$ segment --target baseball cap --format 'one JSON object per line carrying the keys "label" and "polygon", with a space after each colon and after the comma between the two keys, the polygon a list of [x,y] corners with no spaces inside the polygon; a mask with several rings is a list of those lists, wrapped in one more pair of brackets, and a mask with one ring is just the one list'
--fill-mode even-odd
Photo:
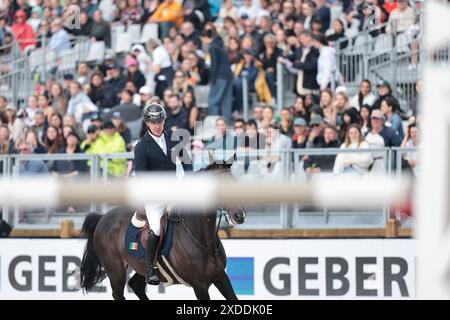
{"label": "baseball cap", "polygon": [[370,118],[373,118],[384,119],[384,114],[381,110],[375,109],[377,110],[373,110],[371,114]]}
{"label": "baseball cap", "polygon": [[112,117],[110,118],[121,118],[121,113],[117,111],[112,113]]}
{"label": "baseball cap", "polygon": [[87,133],[93,133],[97,131],[97,126],[95,125],[89,125],[89,127],[87,129]]}
{"label": "baseball cap", "polygon": [[377,82],[377,87],[381,87],[382,86],[386,87],[391,88],[391,87],[390,83],[384,80],[381,80]]}
{"label": "baseball cap", "polygon": [[151,94],[151,91],[149,87],[145,86],[141,87],[139,90],[139,94],[149,94],[147,95]]}
{"label": "baseball cap", "polygon": [[112,121],[106,121],[103,126],[104,129],[108,129],[115,128],[115,127]]}
{"label": "baseball cap", "polygon": [[311,119],[309,124],[310,126],[319,125],[323,122],[323,118],[319,115],[314,115]]}
{"label": "baseball cap", "polygon": [[306,126],[307,124],[304,118],[298,117],[300,118],[296,118],[294,121],[294,126]]}

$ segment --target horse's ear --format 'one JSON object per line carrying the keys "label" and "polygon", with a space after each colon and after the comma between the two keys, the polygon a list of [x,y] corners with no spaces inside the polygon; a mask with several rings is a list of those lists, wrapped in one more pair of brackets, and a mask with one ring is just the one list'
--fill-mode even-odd
{"label": "horse's ear", "polygon": [[213,164],[214,162],[215,164],[215,159],[211,151],[208,152],[208,157],[209,165]]}
{"label": "horse's ear", "polygon": [[231,168],[235,159],[235,155],[232,156],[226,160],[225,165],[227,168]]}

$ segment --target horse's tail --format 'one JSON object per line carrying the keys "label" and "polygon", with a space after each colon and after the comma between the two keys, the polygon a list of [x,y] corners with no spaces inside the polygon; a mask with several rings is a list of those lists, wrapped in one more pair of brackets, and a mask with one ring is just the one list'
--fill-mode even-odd
{"label": "horse's tail", "polygon": [[80,274],[81,288],[88,292],[98,283],[105,279],[106,274],[102,268],[100,261],[96,254],[94,250],[93,241],[94,234],[97,224],[102,217],[103,216],[97,213],[90,213],[86,217],[82,227],[81,236],[87,239],[87,244],[83,256],[80,269]]}

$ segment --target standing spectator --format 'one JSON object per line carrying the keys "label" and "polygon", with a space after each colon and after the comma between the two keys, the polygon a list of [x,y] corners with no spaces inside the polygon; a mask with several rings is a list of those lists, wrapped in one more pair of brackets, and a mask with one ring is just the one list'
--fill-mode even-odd
{"label": "standing spectator", "polygon": [[272,34],[268,34],[264,36],[264,43],[265,51],[261,55],[261,59],[266,76],[266,79],[270,89],[272,96],[276,96],[276,87],[275,87],[277,63],[278,57],[282,56],[282,50],[276,46],[276,37]]}
{"label": "standing spectator", "polygon": [[170,111],[167,115],[166,128],[174,132],[179,129],[184,129],[189,130],[189,121],[188,114],[187,110],[182,107],[182,103],[179,96],[176,94],[172,94],[172,96],[170,97],[168,106]]}
{"label": "standing spectator", "polygon": [[398,7],[391,12],[389,16],[388,25],[386,29],[387,33],[393,33],[397,34],[402,33],[408,30],[415,22],[416,15],[414,9],[408,5],[408,0],[397,0]]}
{"label": "standing spectator", "polygon": [[[373,161],[372,153],[367,152],[360,153],[339,153],[336,158],[334,168],[334,174],[345,173],[350,173],[363,174],[368,172],[369,168]],[[369,149],[370,147],[369,143],[365,141],[365,140],[358,125],[352,124],[347,130],[345,143],[341,144],[341,149]]]}
{"label": "standing spectator", "polygon": [[162,39],[169,35],[170,28],[175,26],[180,27],[183,21],[183,12],[181,4],[174,0],[166,0],[160,4],[154,14],[150,18],[148,22],[151,23],[158,23],[160,28],[160,39]]}
{"label": "standing spectator", "polygon": [[315,1],[316,5],[316,8],[315,13],[316,11],[316,16],[322,24],[322,27],[321,32],[324,33],[329,29],[330,25],[331,13],[330,9],[327,4],[327,0],[317,0]]}
{"label": "standing spectator", "polygon": [[321,90],[329,88],[334,89],[338,80],[338,72],[336,64],[336,56],[335,49],[329,46],[328,47],[328,42],[324,34],[315,34],[313,44],[320,52],[317,64],[318,71],[317,74],[317,82]]}
{"label": "standing spectator", "polygon": [[[107,48],[111,48],[111,31],[110,24],[106,21],[103,20],[103,16],[101,11],[98,10],[94,12],[93,18],[93,22],[90,34],[91,40],[93,42],[100,41],[104,41]],[[102,0],[103,3],[104,0]]]}
{"label": "standing spectator", "polygon": [[402,120],[398,114],[397,114],[399,107],[397,101],[391,97],[388,97],[384,98],[381,104],[381,110],[384,114],[386,118],[386,120],[385,125],[395,130],[401,139],[403,139],[403,127]]}
{"label": "standing spectator", "polygon": [[345,34],[345,28],[343,22],[339,19],[334,19],[332,25],[333,33],[327,37],[328,42],[333,42],[335,48],[339,47],[340,51],[341,50],[345,49],[348,45],[349,44],[348,39]]}
{"label": "standing spectator", "polygon": [[69,35],[65,29],[63,27],[63,23],[61,19],[62,18],[56,18],[51,24],[51,29],[52,35],[50,39],[49,46],[50,49],[55,50],[58,56],[61,56],[64,52],[65,51],[71,48],[70,39]]}
{"label": "standing spectator", "polygon": [[258,75],[258,68],[256,67],[256,63],[254,53],[251,49],[246,49],[244,51],[242,60],[238,63],[235,69],[235,77],[233,87],[235,101],[233,109],[233,113],[242,113],[243,109],[244,100],[243,93],[243,83],[244,76],[245,72],[248,85],[248,92],[252,93],[256,92],[255,86]]}
{"label": "standing spectator", "polygon": [[320,53],[312,44],[312,34],[308,31],[304,31],[300,36],[300,41],[302,45],[289,60],[283,58],[279,58],[279,63],[285,63],[288,68],[292,67],[293,71],[297,73],[296,88],[296,93],[303,97],[310,94],[317,95],[319,94],[319,84],[317,83],[318,61]]}
{"label": "standing spectator", "polygon": [[222,40],[213,29],[206,29],[202,34],[202,40],[205,45],[209,45],[209,51],[211,58],[210,76],[211,86],[209,97],[209,104],[208,111],[209,115],[222,115],[229,121],[231,121],[232,102],[233,78],[233,74],[231,70],[227,52],[226,51]]}
{"label": "standing spectator", "polygon": [[372,93],[372,88],[371,83],[369,80],[365,79],[361,81],[360,85],[359,92],[357,95],[353,96],[351,100],[350,101],[350,106],[355,108],[359,111],[361,106],[364,104],[366,105],[373,106],[376,100],[376,96]]}
{"label": "standing spectator", "polygon": [[32,25],[27,23],[27,16],[24,10],[18,10],[14,17],[15,21],[11,28],[15,38],[19,43],[21,51],[24,51],[27,47],[36,45],[36,37]]}
{"label": "standing spectator", "polygon": [[152,57],[153,62],[151,66],[151,70],[155,75],[155,95],[161,98],[163,97],[164,90],[172,85],[174,71],[172,68],[172,62],[169,54],[164,46],[158,40],[154,39],[150,39],[147,44],[147,48]]}

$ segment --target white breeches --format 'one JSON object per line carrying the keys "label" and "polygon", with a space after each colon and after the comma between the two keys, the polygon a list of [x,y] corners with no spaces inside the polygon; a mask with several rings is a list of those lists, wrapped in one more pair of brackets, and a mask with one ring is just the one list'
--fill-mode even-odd
{"label": "white breeches", "polygon": [[160,222],[161,218],[164,212],[165,207],[163,204],[157,203],[153,203],[145,205],[145,211],[148,221],[150,228],[154,233],[155,235],[159,236],[160,234],[160,227],[161,229]]}

